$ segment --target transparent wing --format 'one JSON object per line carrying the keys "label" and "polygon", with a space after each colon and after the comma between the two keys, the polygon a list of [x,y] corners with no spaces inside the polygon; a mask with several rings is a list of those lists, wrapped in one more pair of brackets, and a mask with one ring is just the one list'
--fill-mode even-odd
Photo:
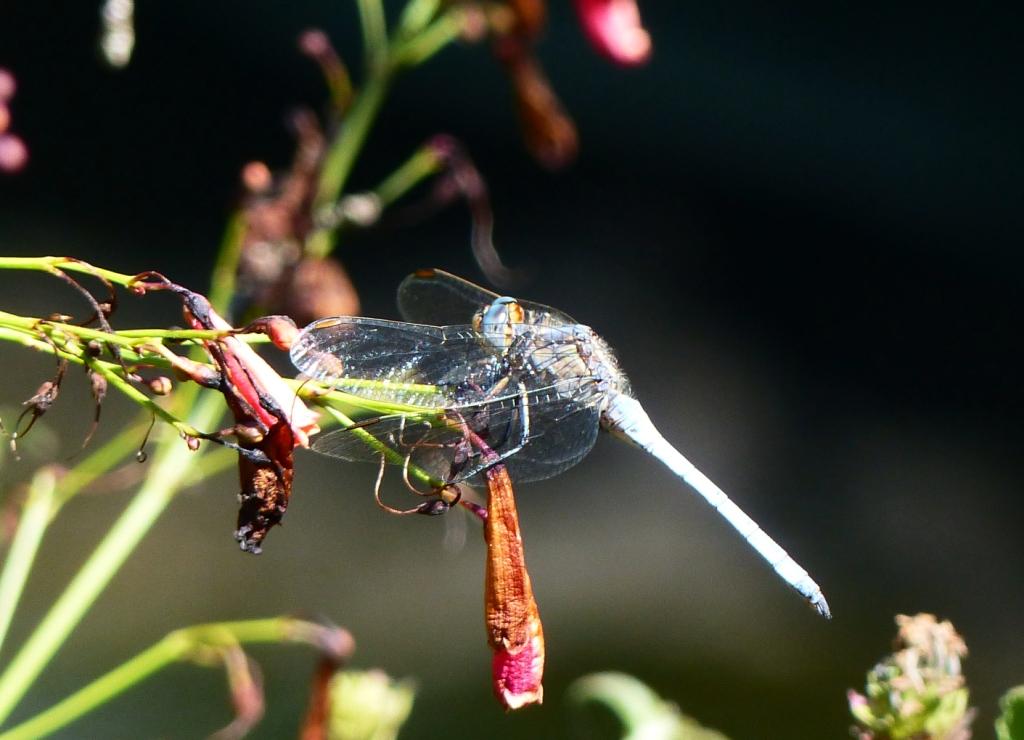
{"label": "transparent wing", "polygon": [[504,371],[503,357],[468,326],[439,327],[356,317],[334,317],[317,321],[304,328],[291,347],[291,360],[300,371],[315,379],[363,398],[424,408],[453,408],[493,400],[494,390]]}
{"label": "transparent wing", "polygon": [[506,461],[512,479],[517,482],[538,481],[553,477],[578,464],[593,448],[598,437],[600,415],[597,407],[592,405],[575,404],[568,408],[550,405],[531,410],[531,432],[528,444]]}
{"label": "transparent wing", "polygon": [[480,404],[443,415],[417,417],[390,415],[367,420],[352,428],[338,430],[318,436],[311,446],[316,452],[348,461],[378,463],[384,446],[387,461],[395,465],[411,464],[440,482],[451,483],[472,479],[493,463],[493,457],[485,453],[477,440],[482,441],[491,452],[504,459],[514,480],[524,482],[549,478],[577,464],[593,447],[599,428],[599,415],[596,407],[573,403],[547,401],[531,402],[529,396],[517,397]]}
{"label": "transparent wing", "polygon": [[[399,287],[397,300],[400,313],[406,321],[438,325],[466,324],[471,321],[475,313],[500,297],[495,293],[442,270],[436,269],[426,269],[417,271],[405,278]],[[537,303],[516,299],[527,313],[528,323],[565,324],[577,324],[575,320],[559,310]]]}

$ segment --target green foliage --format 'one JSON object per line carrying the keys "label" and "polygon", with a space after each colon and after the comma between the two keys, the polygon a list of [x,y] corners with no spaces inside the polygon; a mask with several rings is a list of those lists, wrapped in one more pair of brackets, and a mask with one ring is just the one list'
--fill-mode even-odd
{"label": "green foliage", "polygon": [[887,656],[868,672],[864,695],[850,690],[848,697],[851,713],[857,723],[857,735],[864,740],[961,740],[969,737],[969,725],[973,715],[968,706],[968,690],[964,684],[960,662],[967,651],[964,643],[949,621],[938,622],[931,614],[920,614],[913,617],[898,615],[896,619],[899,629],[893,653]]}
{"label": "green foliage", "polygon": [[331,680],[329,689],[331,710],[328,722],[328,736],[330,740],[393,740],[410,714],[414,700],[415,690],[410,681],[394,681],[381,671],[347,671],[339,671]]}
{"label": "green foliage", "polygon": [[996,720],[995,727],[998,740],[1024,740],[1024,685],[1020,685],[1009,690],[1000,700],[1001,715]]}
{"label": "green foliage", "polygon": [[606,672],[587,675],[575,681],[568,690],[568,701],[573,708],[579,710],[589,704],[598,704],[611,712],[621,725],[621,740],[661,739],[666,740],[726,740],[726,736],[716,731],[702,727],[697,721],[683,714],[675,704],[664,700],[645,684],[630,675],[613,672]]}

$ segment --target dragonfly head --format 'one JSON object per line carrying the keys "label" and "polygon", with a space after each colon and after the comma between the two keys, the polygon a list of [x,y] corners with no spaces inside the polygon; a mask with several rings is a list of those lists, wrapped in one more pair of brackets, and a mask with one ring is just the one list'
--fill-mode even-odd
{"label": "dragonfly head", "polygon": [[490,343],[501,349],[507,349],[515,337],[515,325],[525,323],[525,311],[515,298],[509,297],[498,297],[489,306],[477,312],[473,320],[474,329],[484,335]]}

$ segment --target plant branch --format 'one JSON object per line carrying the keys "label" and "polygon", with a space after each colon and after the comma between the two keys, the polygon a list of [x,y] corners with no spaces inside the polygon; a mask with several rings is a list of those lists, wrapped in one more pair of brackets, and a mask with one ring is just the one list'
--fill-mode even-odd
{"label": "plant branch", "polygon": [[212,274],[209,298],[211,305],[220,313],[225,316],[229,315],[230,302],[235,290],[237,267],[241,254],[242,242],[247,228],[243,211],[236,211],[229,220],[223,237]]}
{"label": "plant branch", "polygon": [[347,632],[288,617],[200,625],[174,631],[149,648],[43,712],[0,735],[0,740],[31,740],[49,735],[128,690],[159,671],[176,662],[191,659],[201,663],[208,652],[255,643],[306,643],[330,653],[339,661],[347,660],[355,645]]}
{"label": "plant branch", "polygon": [[[430,22],[436,13],[437,3],[414,0],[407,7],[395,36],[395,41],[382,43],[383,52],[377,63],[368,67],[366,80],[347,115],[340,133],[334,140],[325,157],[318,184],[314,207],[317,212],[329,208],[338,201],[357,157],[397,72],[403,68],[417,65],[425,61],[458,36],[462,26],[462,11],[455,9],[446,12],[437,20]],[[324,257],[334,249],[336,232],[328,229],[320,229],[313,232],[308,239],[305,250],[309,256]],[[360,7],[372,0],[360,0]]]}
{"label": "plant branch", "polygon": [[32,564],[44,533],[55,509],[59,506],[55,493],[57,481],[54,467],[48,466],[38,470],[30,482],[27,496],[18,521],[18,526],[4,562],[3,570],[0,574],[0,648],[3,643],[12,618],[19,601]]}
{"label": "plant branch", "polygon": [[46,257],[0,257],[0,269],[16,269],[40,271],[55,274],[61,270],[88,274],[128,288],[136,284],[137,276],[120,273],[102,268],[98,268],[86,262],[72,258],[66,257],[44,256]]}
{"label": "plant branch", "polygon": [[443,167],[443,161],[434,147],[424,146],[419,149],[397,169],[381,182],[373,191],[383,209],[392,204],[425,179],[441,171]]}
{"label": "plant branch", "polygon": [[[328,207],[337,201],[386,95],[392,80],[392,72],[388,64],[377,68],[357,95],[347,115],[341,133],[327,153],[320,176],[314,208],[318,210]],[[306,246],[306,253],[314,257],[324,257],[333,250],[334,240],[332,233],[326,230],[317,230],[310,237]]]}
{"label": "plant branch", "polygon": [[58,478],[52,465],[37,471],[30,484],[28,494],[18,521],[18,526],[0,572],[0,648],[3,643],[12,618],[18,606],[23,589],[47,526],[63,505],[86,486],[113,468],[138,446],[138,439],[144,425],[134,424],[128,426],[92,454]]}
{"label": "plant branch", "polygon": [[[161,444],[145,483],[5,670],[0,676],[0,725],[4,722],[50,660],[169,503],[188,474],[193,454],[184,444]],[[211,394],[200,399],[190,420],[198,427],[212,427],[224,410],[219,396]]]}
{"label": "plant branch", "polygon": [[417,66],[430,58],[448,44],[458,38],[463,28],[463,11],[457,8],[453,8],[442,15],[419,33],[405,41],[401,42],[392,48],[391,59],[393,64],[404,67]]}
{"label": "plant branch", "polygon": [[385,14],[382,0],[357,0],[357,4],[363,36],[363,45],[365,68],[368,72],[374,70],[381,65],[386,57],[388,45]]}

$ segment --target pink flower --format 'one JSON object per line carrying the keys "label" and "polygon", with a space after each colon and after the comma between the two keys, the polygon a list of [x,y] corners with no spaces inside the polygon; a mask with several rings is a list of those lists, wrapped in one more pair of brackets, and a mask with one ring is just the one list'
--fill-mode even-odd
{"label": "pink flower", "polygon": [[12,173],[19,171],[27,164],[28,158],[28,149],[22,140],[18,137],[12,134],[0,134],[0,170],[5,172]]}
{"label": "pink flower", "polygon": [[642,27],[638,7],[635,0],[575,0],[576,9],[585,33],[590,41],[600,53],[615,62],[628,66],[644,63],[650,56],[652,45],[649,33]]}

